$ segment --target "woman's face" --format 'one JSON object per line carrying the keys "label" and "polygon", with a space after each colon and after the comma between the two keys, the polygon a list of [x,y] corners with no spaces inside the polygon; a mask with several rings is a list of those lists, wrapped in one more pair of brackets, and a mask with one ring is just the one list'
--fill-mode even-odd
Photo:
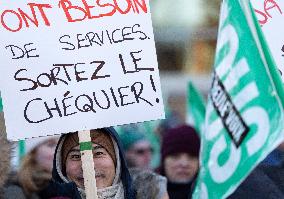
{"label": "woman's face", "polygon": [[35,159],[38,165],[44,169],[50,172],[52,171],[53,163],[53,159],[55,150],[58,140],[58,138],[52,138],[46,141],[42,144],[36,148]]}
{"label": "woman's face", "polygon": [[[99,145],[93,143],[93,155],[94,167],[96,175],[96,185],[98,189],[106,188],[107,187],[111,186],[115,177],[115,166],[113,161],[106,149]],[[82,168],[81,155],[79,146],[76,146],[71,149],[67,157],[66,162],[66,172],[68,179],[76,183],[77,187],[84,188],[84,181]]]}
{"label": "woman's face", "polygon": [[193,157],[186,153],[177,153],[179,154],[170,155],[165,158],[165,164],[164,162],[166,176],[170,182],[182,183],[186,183],[190,181],[194,177],[198,170],[199,165],[197,157]]}

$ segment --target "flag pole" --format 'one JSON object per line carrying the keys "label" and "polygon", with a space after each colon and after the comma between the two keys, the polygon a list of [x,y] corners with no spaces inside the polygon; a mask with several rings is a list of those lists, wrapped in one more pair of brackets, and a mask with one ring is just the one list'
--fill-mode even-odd
{"label": "flag pole", "polygon": [[87,199],[98,199],[97,192],[96,182],[94,164],[93,160],[92,145],[91,139],[90,132],[89,130],[85,131],[79,131],[78,135],[79,137],[80,148],[82,165],[84,181],[84,184],[86,196]]}

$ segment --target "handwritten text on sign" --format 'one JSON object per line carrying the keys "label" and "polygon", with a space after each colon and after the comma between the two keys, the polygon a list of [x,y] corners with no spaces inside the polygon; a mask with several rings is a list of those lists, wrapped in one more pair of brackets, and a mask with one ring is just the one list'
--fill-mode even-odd
{"label": "handwritten text on sign", "polygon": [[108,0],[103,1],[71,0],[20,2],[13,2],[6,0],[2,2],[0,11],[1,23],[1,38],[0,49],[2,62],[1,67],[1,86],[7,129],[9,138],[15,140],[19,139],[109,126],[149,120],[160,119],[164,117],[159,78],[149,6],[149,2],[144,0]]}
{"label": "handwritten text on sign", "polygon": [[283,83],[284,81],[284,39],[283,34],[284,36],[284,31],[282,27],[284,26],[284,2],[279,0],[251,0],[256,16],[264,34],[273,57],[275,61],[281,75]]}

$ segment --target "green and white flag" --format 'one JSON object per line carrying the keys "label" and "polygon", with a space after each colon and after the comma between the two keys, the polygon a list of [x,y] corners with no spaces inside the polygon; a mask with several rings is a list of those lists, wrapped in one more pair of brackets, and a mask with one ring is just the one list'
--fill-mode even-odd
{"label": "green and white flag", "polygon": [[279,73],[272,59],[260,29],[258,25],[251,6],[248,0],[223,0],[220,18],[218,38],[214,68],[214,73],[206,110],[205,129],[201,136],[200,169],[194,193],[192,198],[198,199],[202,198],[219,199],[224,198],[230,195],[261,160],[265,158],[279,143],[283,141],[284,136],[283,131],[284,127],[283,104],[284,100],[283,87]]}
{"label": "green and white flag", "polygon": [[202,96],[199,92],[195,87],[192,82],[189,82],[188,84],[187,97],[187,116],[186,114],[187,119],[187,123],[190,124],[196,129],[199,134],[201,134],[204,125],[205,117],[205,104],[204,100]]}

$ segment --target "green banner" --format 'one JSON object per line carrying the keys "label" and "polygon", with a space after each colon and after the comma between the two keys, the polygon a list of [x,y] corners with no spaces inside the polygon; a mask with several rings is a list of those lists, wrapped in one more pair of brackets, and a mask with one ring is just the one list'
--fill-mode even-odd
{"label": "green banner", "polygon": [[265,158],[279,143],[283,141],[284,136],[283,131],[284,127],[283,104],[284,100],[283,89],[283,84],[276,66],[272,59],[251,7],[248,0],[223,0],[221,11],[217,46],[214,67],[214,71],[212,83],[207,105],[204,132],[201,136],[200,169],[193,196],[193,198],[198,199],[202,198],[219,199],[229,196],[261,160]]}
{"label": "green banner", "polygon": [[205,103],[203,98],[199,91],[196,89],[192,82],[190,82],[188,83],[187,94],[187,123],[191,124],[197,131],[200,134],[202,131],[205,119]]}
{"label": "green banner", "polygon": [[18,149],[19,157],[19,164],[20,162],[25,155],[26,153],[26,147],[25,140],[19,140],[18,143],[19,151]]}

